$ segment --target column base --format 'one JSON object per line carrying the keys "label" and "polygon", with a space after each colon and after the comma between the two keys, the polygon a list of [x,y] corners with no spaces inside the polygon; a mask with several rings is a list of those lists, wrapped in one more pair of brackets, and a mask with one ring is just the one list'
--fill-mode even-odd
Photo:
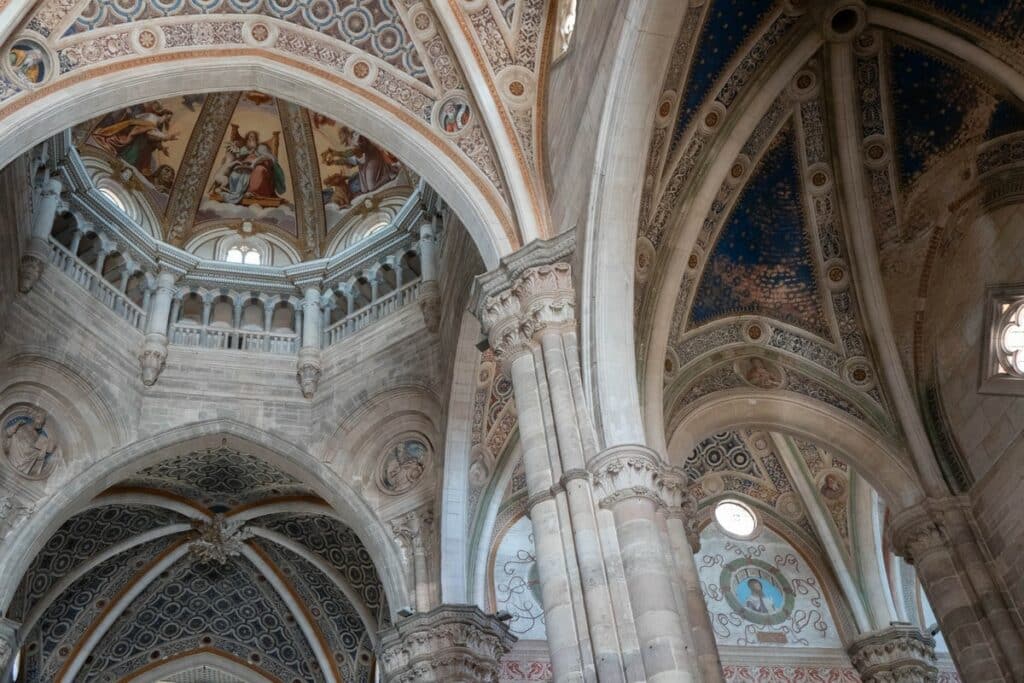
{"label": "column base", "polygon": [[903,623],[895,623],[888,628],[863,635],[849,649],[851,661],[865,683],[930,683],[936,680],[938,674],[934,649],[935,641],[914,625]]}
{"label": "column base", "polygon": [[442,605],[428,612],[417,613],[399,620],[394,626],[381,632],[378,660],[382,683],[497,683],[500,677],[500,659],[510,651],[516,640],[505,623],[473,606],[467,605]]}

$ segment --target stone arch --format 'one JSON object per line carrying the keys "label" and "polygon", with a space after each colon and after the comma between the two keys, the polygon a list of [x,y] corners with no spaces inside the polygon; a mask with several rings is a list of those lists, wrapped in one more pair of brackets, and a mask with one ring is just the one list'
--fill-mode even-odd
{"label": "stone arch", "polygon": [[214,648],[207,648],[179,654],[165,660],[161,660],[158,665],[143,669],[126,680],[132,683],[157,683],[172,676],[201,667],[207,667],[257,683],[273,683],[255,668],[238,658]]}
{"label": "stone arch", "polygon": [[[249,48],[228,54],[209,48],[186,53],[168,54],[119,64],[116,70],[95,69],[84,71],[78,76],[32,92],[6,108],[0,122],[0,168],[36,144],[72,126],[109,110],[111,100],[125,105],[195,92],[195,83],[202,83],[204,91],[260,90],[314,110],[339,117],[393,151],[434,187],[465,223],[485,263],[491,268],[525,241],[514,226],[505,202],[480,171],[466,160],[450,152],[430,126],[375,95],[361,90],[335,74],[305,66],[265,49]],[[179,75],[186,70],[191,76],[187,80]]]}
{"label": "stone arch", "polygon": [[670,460],[677,460],[681,454],[690,452],[705,436],[740,427],[755,427],[791,435],[829,446],[834,450],[874,487],[895,512],[917,505],[924,497],[924,492],[905,452],[893,439],[838,410],[821,402],[794,394],[770,393],[758,390],[731,389],[712,394],[697,402],[669,435],[668,450]]}
{"label": "stone arch", "polygon": [[403,567],[399,548],[376,515],[349,483],[334,471],[299,448],[276,436],[253,426],[232,420],[218,419],[174,428],[113,451],[95,461],[89,468],[59,488],[0,544],[0,605],[8,606],[22,576],[37,553],[62,523],[86,506],[97,494],[115,484],[128,473],[137,471],[188,449],[225,443],[236,444],[248,452],[312,487],[329,505],[338,519],[352,528],[362,541],[379,571],[391,611],[412,602],[410,588],[403,572],[383,570]]}

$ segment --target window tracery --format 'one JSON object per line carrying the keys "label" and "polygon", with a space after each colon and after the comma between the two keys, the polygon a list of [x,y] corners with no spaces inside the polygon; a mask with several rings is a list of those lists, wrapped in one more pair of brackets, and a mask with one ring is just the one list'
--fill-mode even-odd
{"label": "window tracery", "polygon": [[979,389],[982,393],[1024,394],[1024,327],[1024,284],[992,287],[987,291],[987,345],[982,360],[983,365]]}

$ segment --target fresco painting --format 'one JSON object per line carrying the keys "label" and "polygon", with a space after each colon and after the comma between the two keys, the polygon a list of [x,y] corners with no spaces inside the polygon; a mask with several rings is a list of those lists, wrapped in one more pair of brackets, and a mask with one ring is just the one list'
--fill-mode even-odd
{"label": "fresco painting", "polygon": [[402,168],[400,160],[366,136],[327,116],[310,112],[310,119],[319,164],[326,223],[329,232],[360,196],[374,192],[394,180]]}
{"label": "fresco painting", "polygon": [[283,133],[281,117],[276,99],[263,93],[248,91],[240,97],[212,166],[206,189],[200,203],[195,222],[222,221],[228,223],[248,221],[276,226],[294,236],[297,232],[293,192],[287,151]]}
{"label": "fresco painting", "polygon": [[137,170],[143,181],[164,197],[170,194],[192,130],[199,117],[205,98],[204,94],[156,100],[118,110],[100,118],[87,139],[88,144],[103,151],[109,158],[121,160]]}

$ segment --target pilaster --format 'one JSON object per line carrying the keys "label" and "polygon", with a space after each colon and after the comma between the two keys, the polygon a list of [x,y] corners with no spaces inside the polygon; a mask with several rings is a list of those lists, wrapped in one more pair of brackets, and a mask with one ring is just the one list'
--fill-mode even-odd
{"label": "pilaster", "polygon": [[394,626],[380,633],[378,658],[382,683],[497,683],[500,676],[500,659],[510,651],[516,640],[510,633],[507,625],[495,616],[485,614],[476,607],[467,605],[442,605],[432,610],[399,619]]}

